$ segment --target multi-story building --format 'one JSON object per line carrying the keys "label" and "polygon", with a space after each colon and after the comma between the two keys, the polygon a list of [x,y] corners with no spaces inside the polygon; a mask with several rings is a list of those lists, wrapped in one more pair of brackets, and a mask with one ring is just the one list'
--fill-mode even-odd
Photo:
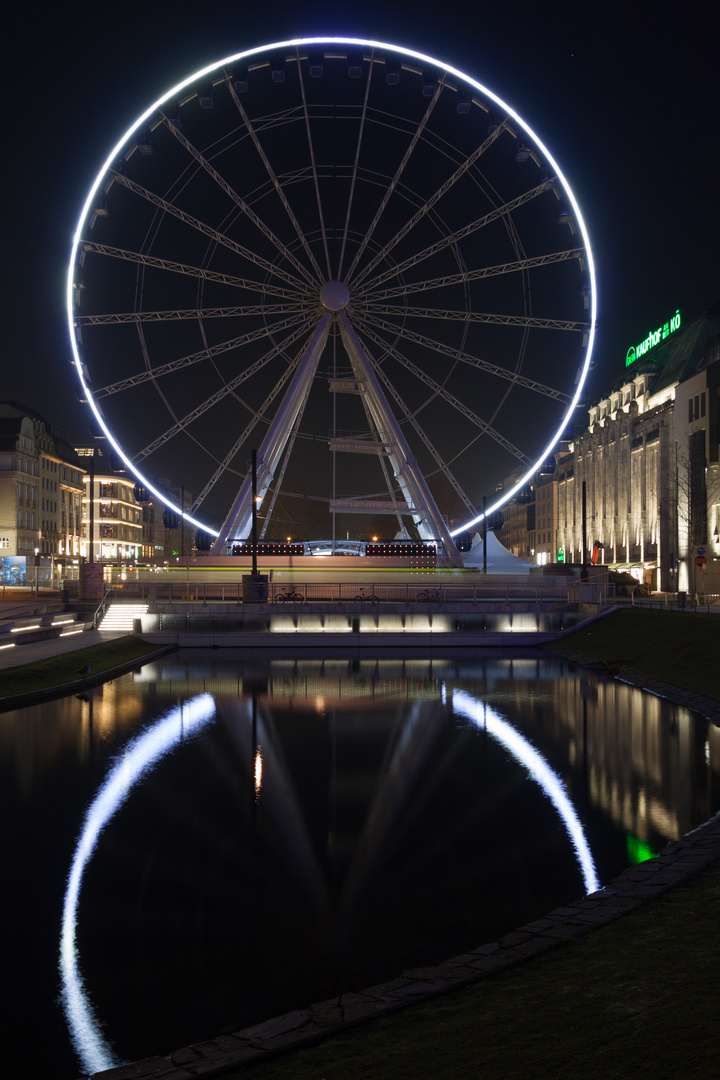
{"label": "multi-story building", "polygon": [[135,497],[134,482],[124,474],[114,472],[107,457],[93,448],[78,448],[79,458],[87,465],[83,475],[85,489],[82,512],[83,527],[81,554],[90,560],[92,542],[92,562],[122,561],[127,562],[137,561],[142,555],[143,543],[142,505]]}
{"label": "multi-story building", "polygon": [[[625,370],[606,398],[589,407],[587,427],[558,448],[555,471],[544,469],[503,509],[505,523],[498,539],[516,555],[541,563],[560,561],[572,564],[596,562],[628,571],[654,589],[720,594],[720,309],[719,305],[682,328],[679,313],[628,352]],[[514,486],[521,474],[519,469],[504,482],[504,489]]]}
{"label": "multi-story building", "polygon": [[79,557],[81,529],[81,500],[84,489],[81,468],[76,455],[62,433],[32,409],[17,402],[0,402],[0,441],[2,445],[0,471],[0,552],[27,556],[39,554],[59,570],[66,559]]}
{"label": "multi-story building", "polygon": [[40,543],[38,507],[39,472],[37,444],[32,419],[11,407],[0,403],[0,556],[21,556],[31,561]]}
{"label": "multi-story building", "polygon": [[40,555],[56,557],[59,564],[71,559],[78,559],[81,552],[82,520],[82,502],[84,488],[82,467],[76,453],[65,440],[63,434],[50,427],[46,422],[36,417],[34,421],[39,455],[39,510],[41,535],[40,542]]}
{"label": "multi-story building", "polygon": [[558,502],[558,482],[553,472],[548,471],[539,477],[534,488],[535,504],[534,559],[540,566],[557,561],[564,561],[564,556],[559,558],[557,538]]}
{"label": "multi-story building", "polygon": [[[542,565],[555,561],[557,554],[556,545],[557,525],[557,483],[554,476],[555,462],[551,460],[543,465],[537,472],[502,509],[504,521],[502,529],[496,532],[497,537],[507,549],[517,556]],[[501,490],[514,487],[524,472],[524,468],[520,467],[504,480]]]}
{"label": "multi-story building", "polygon": [[597,560],[617,569],[628,569],[652,588],[720,593],[720,482],[718,452],[720,437],[720,305],[681,329],[679,315],[649,335],[643,344],[628,351],[626,371],[606,398],[589,408],[589,427],[574,440],[567,455],[557,460],[557,545],[564,550],[566,562],[590,562],[595,548]]}
{"label": "multi-story building", "polygon": [[[165,504],[148,492],[146,500],[143,496],[142,518],[143,522],[142,550],[145,558],[166,560],[181,555],[189,555],[193,549],[196,529],[186,523],[181,525],[180,516],[167,508]],[[157,486],[175,505],[183,507],[188,513],[191,508],[192,496],[182,488],[174,489],[169,480],[159,480]]]}

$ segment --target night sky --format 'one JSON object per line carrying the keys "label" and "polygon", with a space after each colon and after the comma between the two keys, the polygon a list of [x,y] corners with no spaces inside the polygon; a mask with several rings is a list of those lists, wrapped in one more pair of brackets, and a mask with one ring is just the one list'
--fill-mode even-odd
{"label": "night sky", "polygon": [[367,3],[252,3],[215,0],[212,5],[156,0],[105,5],[78,0],[70,5],[14,5],[4,34],[3,159],[5,281],[3,290],[3,397],[32,404],[77,442],[86,441],[88,417],[75,398],[63,310],[66,261],[85,191],[110,147],[145,106],[198,67],[245,48],[312,33],[367,36],[416,48],[460,67],[496,92],[538,132],[563,168],[584,212],[595,254],[599,289],[599,334],[589,397],[600,396],[623,370],[625,349],[680,308],[686,322],[720,298],[716,267],[720,212],[714,168],[718,69],[709,9],[699,5],[522,2]]}

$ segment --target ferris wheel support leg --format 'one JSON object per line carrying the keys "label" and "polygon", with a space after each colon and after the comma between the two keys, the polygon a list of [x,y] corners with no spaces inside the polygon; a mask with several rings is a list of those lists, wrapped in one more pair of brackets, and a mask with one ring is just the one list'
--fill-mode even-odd
{"label": "ferris wheel support leg", "polygon": [[[260,504],[272,481],[296,422],[304,409],[316,370],[327,340],[331,316],[327,312],[320,320],[273,420],[257,453],[257,496]],[[249,471],[211,548],[211,554],[224,554],[227,544],[236,538],[245,539],[249,536],[252,519],[252,477]]]}
{"label": "ferris wheel support leg", "polygon": [[441,557],[445,564],[457,568],[463,568],[463,562],[447,527],[376,376],[371,363],[346,315],[341,311],[337,316],[343,343],[358,383],[363,389],[366,407],[378,431],[386,439],[390,438],[393,448],[388,456],[399,485],[409,505],[413,507],[413,517],[421,539],[438,543],[442,552]]}

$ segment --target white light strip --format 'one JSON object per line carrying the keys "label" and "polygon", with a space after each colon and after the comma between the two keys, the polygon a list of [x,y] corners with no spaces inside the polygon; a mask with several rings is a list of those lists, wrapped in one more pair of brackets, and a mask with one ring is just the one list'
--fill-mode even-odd
{"label": "white light strip", "polygon": [[[313,37],[292,39],[239,52],[201,69],[165,93],[132,124],[111,151],[87,194],[75,232],[70,258],[66,290],[66,301],[70,342],[78,377],[100,428],[129,471],[158,499],[193,525],[216,537],[217,531],[191,517],[154,487],[126,455],[111,433],[85,381],[74,331],[73,300],[73,278],[77,254],[86,220],[92,212],[94,201],[107,173],[132,137],[162,105],[174,98],[193,83],[210,75],[225,66],[263,54],[271,55],[276,51],[302,49],[315,46],[350,46],[395,53],[418,61],[422,65],[431,65],[474,88],[504,110],[540,150],[556,174],[571,205],[584,242],[590,288],[590,325],[587,352],[574,395],[556,431],[538,459],[515,485],[486,511],[490,515],[507,502],[528,482],[551,453],[560,438],[579,400],[589,371],[594,342],[597,317],[597,294],[594,262],[586,226],[578,204],[562,171],[545,145],[524,120],[499,97],[482,84],[454,67],[415,50],[369,39],[337,37]],[[451,537],[469,529],[482,520],[481,514],[451,532]]]}
{"label": "white light strip", "polygon": [[0,645],[0,650],[7,649],[15,647],[16,643],[12,642],[13,643]]}
{"label": "white light strip", "polygon": [[587,893],[595,892],[600,887],[592,855],[581,824],[560,778],[528,740],[517,731],[490,706],[462,690],[452,690],[452,710],[465,717],[478,727],[485,730],[508,750],[518,762],[526,768],[531,778],[537,782],[558,811],[574,849]]}
{"label": "white light strip", "polygon": [[118,756],[86,813],[67,880],[63,909],[59,956],[59,963],[62,981],[62,1001],[73,1044],[86,1072],[92,1073],[109,1069],[117,1064],[88,998],[79,966],[79,957],[76,939],[77,912],[83,876],[102,832],[138,782],[159,760],[185,738],[196,733],[215,716],[215,703],[211,694],[202,694],[171,710],[146,731],[129,742],[123,752]]}
{"label": "white light strip", "polygon": [[12,627],[10,633],[20,633],[40,628],[41,624],[31,624],[31,625],[20,627]]}

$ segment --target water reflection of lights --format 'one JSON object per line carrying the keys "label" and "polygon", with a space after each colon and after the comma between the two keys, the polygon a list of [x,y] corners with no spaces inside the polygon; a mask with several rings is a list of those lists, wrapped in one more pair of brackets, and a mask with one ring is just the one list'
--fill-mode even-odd
{"label": "water reflection of lights", "polygon": [[80,968],[76,939],[77,912],[83,875],[103,830],[128,796],[133,786],[169,751],[179,742],[198,731],[215,716],[215,704],[212,695],[203,694],[171,710],[146,731],[128,743],[122,755],[118,757],[86,813],[68,876],[63,908],[59,961],[62,983],[62,1002],[75,1049],[86,1071],[93,1072],[112,1068],[116,1063],[87,996]]}
{"label": "water reflection of lights", "polygon": [[504,746],[528,771],[532,779],[537,781],[560,815],[574,849],[587,892],[591,893],[600,888],[593,859],[581,824],[561,780],[536,749],[490,706],[478,700],[465,691],[455,689],[452,693],[452,703],[453,711],[465,717],[477,726],[484,729]]}
{"label": "water reflection of lights", "polygon": [[255,754],[254,771],[254,784],[256,797],[260,795],[262,784],[262,779],[263,765],[262,752],[260,747],[258,747]]}

